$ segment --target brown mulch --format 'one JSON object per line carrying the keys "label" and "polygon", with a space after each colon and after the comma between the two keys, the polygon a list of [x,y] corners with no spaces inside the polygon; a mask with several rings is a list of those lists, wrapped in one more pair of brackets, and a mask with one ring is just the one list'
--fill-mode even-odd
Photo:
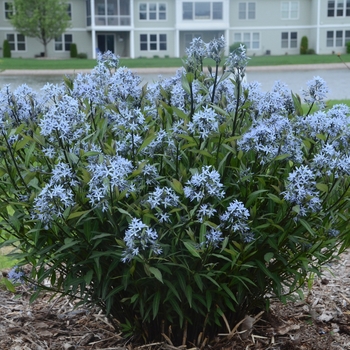
{"label": "brown mulch", "polygon": [[[213,350],[340,350],[350,349],[350,251],[341,255],[340,259],[324,268],[323,276],[314,280],[305,291],[305,298],[297,301],[284,304],[277,302],[271,304],[270,312],[249,316],[224,334],[219,335],[215,344],[206,347]],[[160,342],[141,346],[137,346],[125,340],[117,333],[104,315],[96,310],[76,308],[66,298],[55,298],[51,300],[49,294],[43,296],[30,305],[26,286],[20,286],[15,294],[0,288],[0,350],[95,350],[99,349],[108,350],[172,350],[177,349],[168,341]],[[192,350],[196,348],[189,346]]]}

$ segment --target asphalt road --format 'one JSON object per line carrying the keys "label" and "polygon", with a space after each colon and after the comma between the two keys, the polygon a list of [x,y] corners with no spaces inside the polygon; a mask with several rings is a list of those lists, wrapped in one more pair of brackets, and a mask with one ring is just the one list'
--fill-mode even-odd
{"label": "asphalt road", "polygon": [[[328,86],[330,91],[328,95],[328,99],[350,99],[350,65],[348,62],[348,67],[341,62],[336,64],[295,65],[283,66],[251,67],[247,67],[247,75],[248,81],[256,81],[260,82],[263,90],[266,91],[270,90],[275,81],[279,80],[285,83],[295,93],[300,93],[303,88],[306,88],[307,81],[312,80],[314,76],[319,76],[325,80]],[[8,70],[0,73],[0,87],[6,84],[11,84],[11,90],[24,83],[25,83],[38,91],[46,82],[55,83],[61,82],[62,76],[66,74],[71,75],[81,72],[89,72],[89,70]],[[135,68],[134,71],[141,76],[144,82],[151,82],[158,79],[159,74],[165,77],[171,76],[176,72],[177,68]]]}

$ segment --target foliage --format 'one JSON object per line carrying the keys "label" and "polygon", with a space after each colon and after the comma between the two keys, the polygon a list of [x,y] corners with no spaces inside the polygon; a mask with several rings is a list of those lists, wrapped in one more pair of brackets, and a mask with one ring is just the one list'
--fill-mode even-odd
{"label": "foliage", "polygon": [[75,43],[71,43],[70,46],[70,57],[73,58],[77,58],[78,56],[77,45]]}
{"label": "foliage", "polygon": [[300,54],[303,55],[307,54],[308,52],[308,40],[307,36],[303,36],[301,39],[300,50]]}
{"label": "foliage", "polygon": [[79,53],[77,56],[77,58],[83,59],[87,59],[87,54],[85,53]]}
{"label": "foliage", "polygon": [[346,44],[346,53],[349,54],[350,54],[350,42],[349,40]]}
{"label": "foliage", "polygon": [[229,48],[229,51],[230,53],[238,49],[239,49],[239,48],[242,44],[243,46],[246,50],[246,45],[243,43],[236,42],[236,43],[231,44]]}
{"label": "foliage", "polygon": [[[277,297],[283,300],[304,285],[310,273],[317,273],[319,267],[348,246],[350,138],[349,107],[340,104],[325,111],[323,103],[328,88],[320,76],[310,81],[300,97],[291,93],[283,83],[277,81],[271,92],[262,92],[258,82],[242,83],[248,58],[242,45],[225,60],[226,72],[219,72],[225,43],[222,37],[206,43],[197,38],[192,43],[183,67],[174,77],[141,87],[141,79],[126,68],[118,66],[118,58],[109,53],[99,56],[98,64],[90,74],[79,74],[58,86],[46,85],[39,96],[25,84],[12,92],[7,85],[0,92],[1,125],[0,209],[2,237],[11,234],[17,238],[22,264],[30,263],[33,267],[29,281],[37,286],[32,299],[38,296],[41,289],[51,289],[80,300],[85,305],[98,304],[127,336],[134,336],[133,340],[153,341],[164,334],[176,345],[184,343],[202,345],[231,328],[246,314],[267,306],[270,297]],[[205,57],[214,63],[206,75],[202,69]],[[315,104],[320,108],[315,113],[309,113]],[[301,104],[301,98],[307,105],[306,110]]]}
{"label": "foliage", "polygon": [[11,23],[16,29],[20,33],[26,36],[36,38],[43,44],[45,57],[47,57],[47,45],[50,41],[63,34],[68,27],[70,19],[67,12],[67,4],[66,0],[13,0],[15,10],[10,19]]}
{"label": "foliage", "polygon": [[8,40],[4,40],[3,45],[3,57],[6,58],[11,58],[11,48],[9,43]]}

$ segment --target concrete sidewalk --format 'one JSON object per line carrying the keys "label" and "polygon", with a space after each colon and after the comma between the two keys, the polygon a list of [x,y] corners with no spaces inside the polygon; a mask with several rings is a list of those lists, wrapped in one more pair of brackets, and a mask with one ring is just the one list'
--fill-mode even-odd
{"label": "concrete sidewalk", "polygon": [[[267,66],[253,66],[251,67],[247,66],[247,72],[260,71],[294,71],[321,70],[344,69],[350,69],[350,63],[331,63],[327,64],[321,64],[289,65]],[[0,72],[0,76],[3,75],[11,76],[18,75],[28,76],[33,75],[47,75],[45,76],[54,75],[72,75],[80,73],[87,73],[91,72],[91,69],[87,69],[45,70],[47,69],[39,70],[22,70],[5,70]],[[137,74],[174,74],[180,67],[166,68],[162,67],[158,68],[138,68],[131,68]]]}

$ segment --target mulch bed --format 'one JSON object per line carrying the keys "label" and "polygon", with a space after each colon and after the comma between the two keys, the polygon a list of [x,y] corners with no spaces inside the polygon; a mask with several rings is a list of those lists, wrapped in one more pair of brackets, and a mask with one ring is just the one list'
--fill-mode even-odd
{"label": "mulch bed", "polygon": [[[219,335],[215,343],[206,346],[207,349],[218,350],[254,350],[339,350],[350,349],[350,252],[345,252],[337,261],[325,267],[322,278],[315,278],[310,288],[305,290],[305,299],[285,304],[278,302],[272,302],[270,312],[251,315],[224,334]],[[132,341],[123,339],[120,333],[116,332],[105,316],[97,310],[77,308],[66,298],[52,298],[50,294],[45,294],[33,303],[29,304],[29,294],[25,286],[19,286],[16,293],[12,293],[4,289],[0,289],[0,350],[98,350],[169,350],[180,349],[173,346],[169,340],[145,345],[133,344]],[[197,347],[187,346],[192,350]]]}

